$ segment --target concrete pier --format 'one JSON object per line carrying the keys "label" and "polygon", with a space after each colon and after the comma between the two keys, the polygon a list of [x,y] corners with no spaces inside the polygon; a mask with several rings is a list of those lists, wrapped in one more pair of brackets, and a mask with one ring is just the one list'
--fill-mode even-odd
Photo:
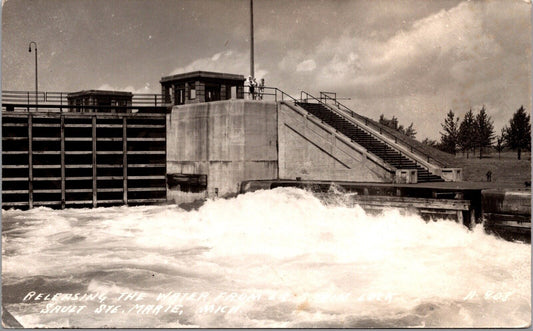
{"label": "concrete pier", "polygon": [[256,102],[244,100],[230,100],[186,105],[173,107],[172,111],[167,117],[167,173],[170,177],[176,174],[187,175],[193,178],[197,175],[205,175],[207,179],[205,188],[207,196],[228,196],[237,194],[240,188],[240,183],[245,180],[258,179],[276,179],[278,175],[277,144],[277,127],[276,104],[269,102]]}
{"label": "concrete pier", "polygon": [[[174,106],[167,116],[167,175],[172,176],[190,176],[192,181],[199,175],[206,175],[206,196],[232,196],[240,191],[241,182],[249,180],[305,179],[314,180],[335,180],[373,182],[392,182],[396,173],[396,169],[314,117],[310,116],[303,110],[288,103],[244,100],[221,101]],[[167,195],[173,196],[172,188]]]}
{"label": "concrete pier", "polygon": [[482,191],[482,207],[485,226],[488,231],[496,234],[508,239],[516,239],[531,242],[531,190],[501,189],[489,189]]}

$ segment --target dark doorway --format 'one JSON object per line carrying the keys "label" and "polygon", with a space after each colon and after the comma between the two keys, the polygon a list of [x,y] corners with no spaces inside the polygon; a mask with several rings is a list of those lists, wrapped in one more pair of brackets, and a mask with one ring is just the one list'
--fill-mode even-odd
{"label": "dark doorway", "polygon": [[220,99],[220,85],[206,85],[205,90],[206,95],[205,96],[205,100],[206,102],[215,101],[219,101]]}
{"label": "dark doorway", "polygon": [[198,193],[207,190],[207,175],[195,174],[167,174],[167,183],[170,189],[178,190],[184,192]]}

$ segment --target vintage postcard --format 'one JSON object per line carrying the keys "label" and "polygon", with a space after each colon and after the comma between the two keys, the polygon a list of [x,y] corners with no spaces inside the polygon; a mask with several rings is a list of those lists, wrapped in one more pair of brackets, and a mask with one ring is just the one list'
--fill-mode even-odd
{"label": "vintage postcard", "polygon": [[283,1],[257,0],[2,0],[2,325],[6,328],[515,328],[531,326],[531,1],[516,0],[297,0]]}

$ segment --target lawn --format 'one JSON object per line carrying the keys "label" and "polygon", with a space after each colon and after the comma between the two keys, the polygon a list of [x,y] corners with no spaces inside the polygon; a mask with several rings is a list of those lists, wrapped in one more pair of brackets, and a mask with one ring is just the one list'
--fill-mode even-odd
{"label": "lawn", "polygon": [[457,153],[453,162],[455,166],[463,168],[463,180],[476,182],[487,181],[486,174],[489,170],[492,172],[492,182],[503,183],[524,186],[524,182],[531,181],[531,152],[523,152],[520,160],[518,160],[516,152],[512,151],[501,152],[500,158],[497,152],[486,153],[481,160],[478,153],[474,158],[471,153],[468,158],[461,153]]}

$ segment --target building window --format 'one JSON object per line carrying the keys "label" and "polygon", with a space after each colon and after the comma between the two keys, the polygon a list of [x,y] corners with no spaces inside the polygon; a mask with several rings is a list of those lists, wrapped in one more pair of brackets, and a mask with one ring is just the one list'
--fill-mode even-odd
{"label": "building window", "polygon": [[168,91],[168,101],[170,102],[174,102],[174,90],[171,86],[167,91]]}
{"label": "building window", "polygon": [[185,84],[176,84],[178,85],[174,85],[175,93],[175,104],[180,105],[185,104]]}
{"label": "building window", "polygon": [[180,105],[185,103],[185,90],[184,88],[180,88],[176,91],[178,91],[177,95],[178,97],[178,104],[180,104]]}
{"label": "building window", "polygon": [[195,84],[193,81],[192,83],[188,83],[189,85],[189,100],[192,100],[196,98],[196,95]]}

